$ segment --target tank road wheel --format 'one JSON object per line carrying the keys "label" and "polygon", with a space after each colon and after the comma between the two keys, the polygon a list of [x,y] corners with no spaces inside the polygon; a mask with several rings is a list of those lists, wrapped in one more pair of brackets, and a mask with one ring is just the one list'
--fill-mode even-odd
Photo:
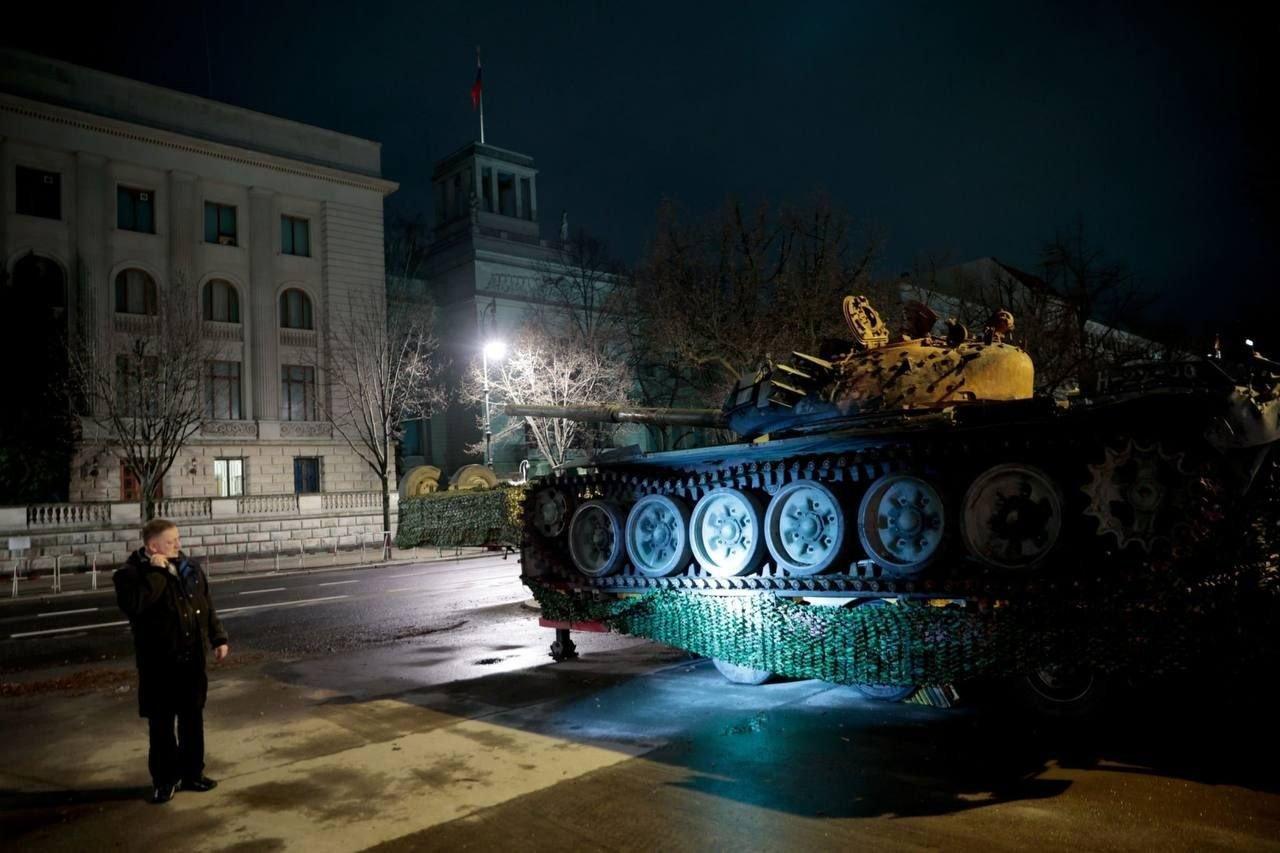
{"label": "tank road wheel", "polygon": [[[908,698],[919,688],[915,685],[902,686],[892,685],[868,684],[854,684],[854,688],[862,695],[867,698],[878,702],[893,703],[904,701]],[[863,607],[879,607],[892,606],[889,602],[883,599],[876,598],[854,602],[852,606]]]}
{"label": "tank road wheel", "polygon": [[1041,714],[1056,717],[1086,717],[1096,712],[1105,704],[1108,690],[1107,681],[1089,669],[1068,665],[1050,665],[1024,676],[1020,683],[1023,700]]}
{"label": "tank road wheel", "polygon": [[719,659],[712,658],[715,667],[726,680],[732,683],[755,686],[763,684],[772,678],[773,674],[768,671],[735,664]]}
{"label": "tank road wheel", "polygon": [[690,510],[683,500],[664,495],[652,494],[642,497],[632,508],[626,520],[626,550],[632,564],[639,573],[648,577],[663,577],[687,568],[692,560],[689,533]]}
{"label": "tank road wheel", "polygon": [[710,492],[699,500],[693,511],[689,527],[691,546],[698,563],[709,573],[716,576],[727,577],[747,574],[759,568],[765,554],[762,542],[762,515],[758,500],[750,494],[729,487],[721,487]]}
{"label": "tank road wheel", "polygon": [[1002,464],[990,468],[977,477],[968,489],[964,498],[961,525],[962,537],[970,553],[985,564],[998,569],[1028,569],[1043,561],[1057,542],[1063,522],[1062,498],[1054,482],[1040,469],[1024,464]]}
{"label": "tank road wheel", "polygon": [[624,514],[616,504],[606,501],[590,501],[577,508],[570,522],[568,540],[572,561],[581,573],[592,578],[607,576],[619,570],[625,558],[624,537]]}
{"label": "tank road wheel", "polygon": [[782,487],[772,498],[767,508],[764,527],[766,544],[777,566],[796,576],[816,575],[832,567],[845,552],[847,525],[839,500],[829,487],[814,481],[797,481]]}
{"label": "tank road wheel", "polygon": [[568,499],[564,493],[553,487],[547,487],[538,491],[532,498],[531,523],[536,532],[545,538],[552,539],[563,533],[570,516]]}
{"label": "tank road wheel", "polygon": [[943,553],[946,516],[942,498],[937,489],[924,479],[910,474],[887,474],[874,482],[861,501],[858,514],[860,540],[869,557],[890,573],[903,576],[915,576]]}

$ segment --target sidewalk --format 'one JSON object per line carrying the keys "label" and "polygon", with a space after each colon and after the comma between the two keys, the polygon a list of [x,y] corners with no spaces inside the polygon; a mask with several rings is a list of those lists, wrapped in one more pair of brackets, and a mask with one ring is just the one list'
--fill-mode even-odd
{"label": "sidewalk", "polygon": [[[372,568],[378,566],[454,560],[503,555],[503,549],[492,550],[486,547],[423,546],[405,550],[393,548],[391,560],[380,560],[380,549],[376,546],[363,549],[341,550],[334,552],[330,550],[275,555],[264,557],[242,557],[211,560],[199,554],[194,555],[213,583],[229,576],[238,577],[358,568]],[[15,585],[12,572],[6,572],[0,584],[0,604],[43,597],[50,598],[111,588],[111,566],[100,570],[95,574],[78,566],[56,574],[53,569],[42,569],[29,574],[24,570],[18,572]],[[518,559],[517,555],[509,554],[508,559]]]}

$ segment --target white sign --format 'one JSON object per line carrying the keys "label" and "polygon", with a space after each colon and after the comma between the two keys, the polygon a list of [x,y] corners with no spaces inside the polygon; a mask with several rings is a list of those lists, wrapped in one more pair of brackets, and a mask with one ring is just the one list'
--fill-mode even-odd
{"label": "white sign", "polygon": [[30,550],[31,546],[31,537],[28,536],[24,537],[8,537],[8,551]]}

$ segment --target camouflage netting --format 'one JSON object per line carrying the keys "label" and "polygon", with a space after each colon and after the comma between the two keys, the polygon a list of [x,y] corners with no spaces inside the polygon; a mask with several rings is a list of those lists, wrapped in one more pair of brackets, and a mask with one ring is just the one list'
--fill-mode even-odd
{"label": "camouflage netting", "polygon": [[1236,636],[1224,618],[1205,613],[1202,608],[1135,607],[1131,601],[1071,607],[978,610],[913,604],[888,606],[820,607],[770,595],[726,596],[667,590],[621,599],[593,599],[527,580],[547,619],[566,621],[600,621],[616,632],[645,637],[699,654],[770,672],[846,684],[918,685],[951,683],[975,677],[1017,674],[1064,662],[1105,672],[1132,669],[1152,675],[1187,668],[1197,661],[1227,652],[1223,646]]}
{"label": "camouflage netting", "polygon": [[514,547],[520,543],[520,525],[525,490],[521,487],[504,487],[483,491],[447,491],[406,500],[400,503],[396,547],[403,549],[423,545],[454,546],[508,545]]}

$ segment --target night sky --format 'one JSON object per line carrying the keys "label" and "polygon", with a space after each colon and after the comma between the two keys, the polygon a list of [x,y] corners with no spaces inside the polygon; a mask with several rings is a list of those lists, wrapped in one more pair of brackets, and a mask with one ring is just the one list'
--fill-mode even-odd
{"label": "night sky", "polygon": [[713,209],[730,193],[749,199],[799,199],[823,189],[851,213],[879,224],[889,239],[879,273],[903,272],[922,251],[942,252],[958,261],[988,255],[1034,270],[1042,241],[1078,217],[1109,256],[1128,262],[1146,289],[1163,295],[1158,311],[1199,327],[1275,297],[1276,166],[1269,117],[1276,99],[1277,12],[1243,14],[1243,3],[1205,4],[1203,8],[1075,3],[703,4],[635,3],[218,3],[199,6],[123,4],[71,19],[53,2],[25,27],[5,26],[4,41],[36,52],[383,142],[383,175],[401,183],[392,208],[428,214],[430,164],[478,135],[469,97],[476,44],[484,50],[487,141],[536,158],[543,235],[553,236],[562,209],[630,261],[644,249],[660,199],[673,197],[694,213]]}

